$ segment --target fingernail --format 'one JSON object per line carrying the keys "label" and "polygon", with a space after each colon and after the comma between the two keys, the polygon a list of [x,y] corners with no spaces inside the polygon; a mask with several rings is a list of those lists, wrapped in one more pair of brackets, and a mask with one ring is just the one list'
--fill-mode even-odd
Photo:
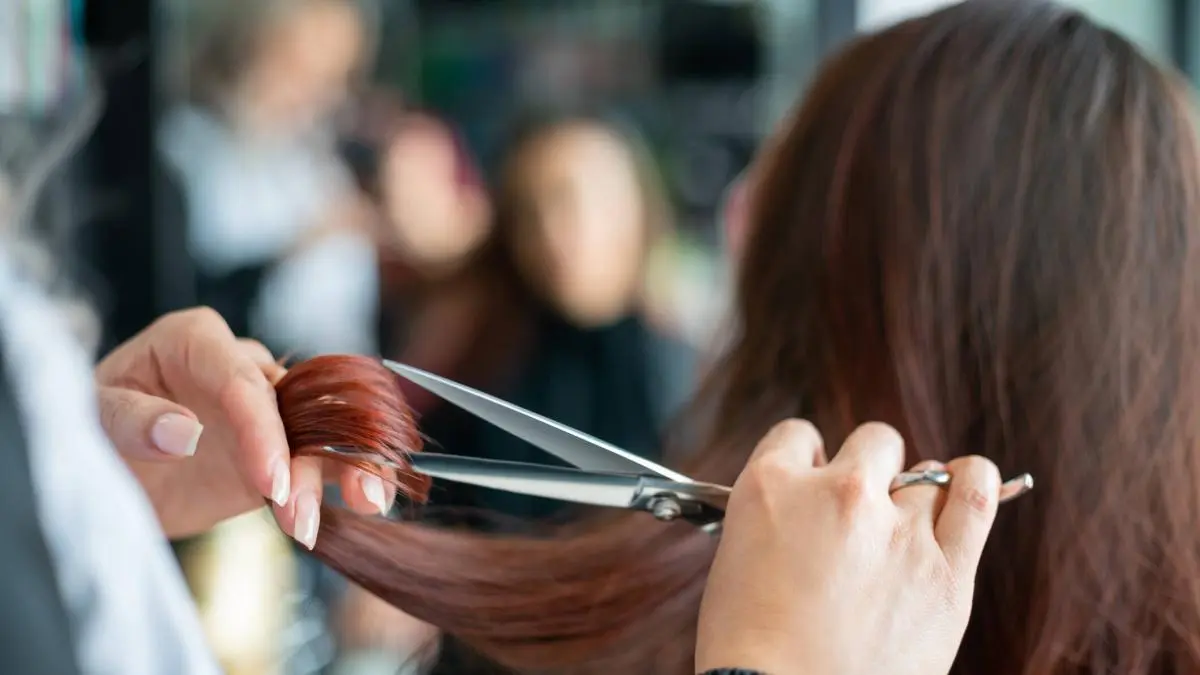
{"label": "fingernail", "polygon": [[277,463],[273,474],[272,495],[272,500],[279,506],[285,506],[290,496],[290,463],[281,460]]}
{"label": "fingernail", "polygon": [[194,455],[203,427],[198,421],[190,417],[176,413],[167,413],[157,419],[151,430],[151,441],[159,451],[172,456],[187,457]]}
{"label": "fingernail", "polygon": [[386,502],[386,497],[383,482],[381,478],[373,474],[365,473],[361,475],[360,482],[364,495],[368,502],[377,508],[381,514],[386,514],[388,510]]}
{"label": "fingernail", "polygon": [[295,539],[311,551],[315,545],[319,523],[319,510],[316,497],[307,491],[297,496],[295,508]]}

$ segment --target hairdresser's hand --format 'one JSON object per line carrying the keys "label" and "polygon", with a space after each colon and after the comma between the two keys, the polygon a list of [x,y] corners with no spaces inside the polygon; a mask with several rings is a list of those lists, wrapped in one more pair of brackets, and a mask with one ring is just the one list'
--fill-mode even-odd
{"label": "hairdresser's hand", "polygon": [[777,426],[763,439],[734,487],[721,540],[702,605],[697,650],[697,671],[733,666],[780,675],[791,673],[835,673],[839,675],[932,675],[949,671],[969,619],[976,569],[995,516],[1000,490],[998,471],[990,461],[976,457],[961,458],[946,465],[954,477],[948,490],[930,486],[907,487],[889,496],[889,484],[903,468],[904,449],[900,436],[888,426],[868,423],[853,433],[831,463],[823,467],[822,439],[807,422],[790,421]]}
{"label": "hairdresser's hand", "polygon": [[275,502],[275,516],[285,531],[310,547],[315,536],[322,481],[341,479],[343,496],[349,507],[368,513],[380,513],[391,497],[381,480],[342,465],[322,464],[310,458],[291,459],[272,384],[285,373],[265,347],[254,341],[236,339],[220,315],[205,308],[169,314],[108,355],[96,369],[101,417],[104,428],[149,495],[167,535],[172,538],[201,533],[223,520],[264,506],[264,497]]}

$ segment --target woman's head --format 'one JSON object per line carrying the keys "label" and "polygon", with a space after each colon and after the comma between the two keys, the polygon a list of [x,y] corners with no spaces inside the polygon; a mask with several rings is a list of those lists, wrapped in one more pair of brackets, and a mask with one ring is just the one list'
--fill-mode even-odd
{"label": "woman's head", "polygon": [[355,75],[366,59],[368,35],[363,13],[354,0],[220,0],[202,3],[203,18],[196,22],[199,34],[190,55],[190,88],[193,100],[215,109],[239,126],[261,132],[299,131],[330,115],[344,101]]}
{"label": "woman's head", "polygon": [[985,673],[984,658],[1008,660],[1000,672],[1066,672],[1067,665],[1133,674],[1168,660],[1190,673],[1200,668],[1200,540],[1194,525],[1200,502],[1194,495],[1200,466],[1200,234],[1200,167],[1187,91],[1126,41],[1071,10],[1038,2],[983,2],[963,4],[859,40],[825,67],[804,104],[755,167],[738,295],[742,333],[726,365],[725,425],[728,430],[794,414],[814,418],[832,448],[859,422],[882,419],[905,432],[912,460],[981,452],[1007,472],[1032,471],[1040,494],[1001,517],[980,577],[975,620],[962,656]]}
{"label": "woman's head", "polygon": [[[796,416],[814,419],[832,449],[861,421],[884,420],[904,432],[912,460],[977,453],[992,457],[1006,475],[1029,470],[1040,488],[1000,513],[978,576],[974,610],[955,673],[1161,675],[1200,672],[1200,500],[1194,495],[1200,476],[1200,182],[1196,142],[1186,89],[1119,37],[1074,12],[1039,2],[975,0],[860,38],[824,67],[805,101],[751,172],[747,229],[738,287],[739,331],[697,401],[689,475],[726,484],[735,479],[755,442],[779,419]],[[401,526],[379,526],[339,513],[320,536],[317,551],[354,580],[511,665],[534,667],[565,666],[584,672],[688,673],[697,607],[713,543],[695,530],[632,517],[577,526],[553,541],[491,540]]]}
{"label": "woman's head", "polygon": [[534,289],[571,320],[582,325],[604,325],[628,313],[638,296],[652,238],[666,227],[665,199],[648,158],[633,138],[609,124],[587,117],[566,117],[549,122],[539,121],[517,137],[501,170],[498,200],[499,235],[507,240],[523,276]]}
{"label": "woman's head", "polygon": [[377,192],[392,230],[407,261],[419,270],[442,271],[454,268],[464,261],[484,243],[491,230],[491,202],[476,173],[474,165],[465,148],[450,127],[434,117],[408,113],[387,142],[379,172]]}

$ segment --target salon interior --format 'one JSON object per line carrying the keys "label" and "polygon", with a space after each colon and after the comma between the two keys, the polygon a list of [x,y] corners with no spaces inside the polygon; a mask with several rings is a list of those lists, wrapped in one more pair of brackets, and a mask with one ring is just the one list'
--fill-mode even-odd
{"label": "salon interior", "polygon": [[[377,354],[453,378],[647,456],[722,336],[730,275],[726,235],[742,193],[739,181],[769,129],[800,94],[818,61],[854,35],[945,4],[945,0],[0,0],[0,124],[18,133],[0,134],[0,198],[22,177],[46,171],[35,224],[46,243],[71,262],[75,284],[98,310],[92,329],[97,353],[104,353],[168,311],[203,304],[217,309],[234,330],[294,359],[327,353]],[[263,509],[174,548],[202,614],[207,639],[230,675],[387,675],[430,672],[439,646],[438,630],[383,603],[303,554]],[[1200,73],[1200,0],[1075,0],[1075,4],[1190,76]],[[537,452],[502,434],[481,431],[437,399],[408,392],[427,439],[449,453],[467,447],[490,456],[538,462]],[[551,504],[496,498],[487,511],[523,519],[556,518]],[[53,170],[39,163],[46,147],[67,144],[71,160]]]}

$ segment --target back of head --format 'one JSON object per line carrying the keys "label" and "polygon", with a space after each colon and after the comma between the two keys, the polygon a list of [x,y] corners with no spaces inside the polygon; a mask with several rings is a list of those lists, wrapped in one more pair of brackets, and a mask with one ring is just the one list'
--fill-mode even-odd
{"label": "back of head", "polygon": [[1200,184],[1196,146],[1186,90],[1123,39],[1073,11],[1041,2],[976,0],[905,23],[854,44],[824,69],[805,104],[758,168],[739,293],[743,331],[725,366],[723,430],[744,444],[785,414],[813,418],[832,452],[857,424],[873,419],[892,423],[906,435],[910,460],[983,453],[1007,475],[1030,470],[1040,485],[1031,499],[1003,508],[979,574],[974,616],[960,655],[958,673],[1200,673],[1200,553],[1197,444],[1200,438]]}
{"label": "back of head", "polygon": [[[753,171],[739,291],[740,332],[702,390],[695,417],[708,425],[686,474],[729,485],[770,425],[790,415],[814,419],[832,452],[857,424],[874,419],[892,424],[907,437],[911,461],[976,453],[992,457],[1006,475],[1029,470],[1038,480],[1038,490],[1003,509],[980,568],[973,617],[955,668],[960,674],[1200,674],[1200,500],[1192,493],[1200,478],[1200,305],[1200,184],[1197,149],[1185,90],[1123,40],[1068,9],[1022,0],[973,0],[858,40],[823,69],[807,100]],[[376,594],[512,666],[578,672],[686,673],[713,540],[684,524],[665,526],[635,515],[575,526],[549,540],[495,539],[369,519],[331,510],[324,514],[315,554]]]}

